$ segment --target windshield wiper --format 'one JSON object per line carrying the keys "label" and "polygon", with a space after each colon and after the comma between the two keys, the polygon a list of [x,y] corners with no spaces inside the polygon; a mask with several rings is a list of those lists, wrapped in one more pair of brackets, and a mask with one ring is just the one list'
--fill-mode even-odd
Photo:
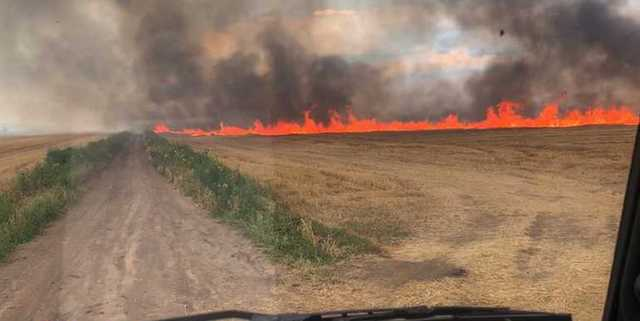
{"label": "windshield wiper", "polygon": [[508,308],[480,307],[433,307],[417,306],[415,307],[380,309],[335,311],[303,314],[276,314],[272,315],[241,311],[222,311],[182,317],[160,320],[158,321],[206,321],[236,318],[254,321],[371,321],[394,320],[428,321],[435,320],[449,320],[464,321],[468,320],[497,321],[571,321],[571,315],[554,313],[512,310]]}

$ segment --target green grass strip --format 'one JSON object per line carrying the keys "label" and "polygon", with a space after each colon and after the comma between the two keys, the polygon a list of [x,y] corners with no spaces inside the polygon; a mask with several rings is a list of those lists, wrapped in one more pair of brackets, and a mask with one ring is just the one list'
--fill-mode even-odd
{"label": "green grass strip", "polygon": [[9,188],[0,193],[0,260],[4,260],[15,247],[32,239],[52,220],[63,213],[68,204],[73,200],[77,193],[79,184],[91,173],[106,166],[120,150],[122,150],[131,137],[129,133],[120,133],[98,141],[89,143],[84,147],[49,150],[45,159],[31,169],[17,174],[10,184]]}
{"label": "green grass strip", "polygon": [[212,215],[241,228],[249,238],[255,241],[272,258],[279,262],[290,263],[303,262],[317,264],[325,264],[357,254],[379,252],[378,248],[369,241],[340,229],[326,226],[314,220],[295,215],[275,197],[274,193],[253,179],[227,167],[219,161],[205,153],[196,152],[187,145],[171,142],[163,137],[150,132],[145,134],[145,144],[153,165],[158,171],[179,187],[184,194],[193,198],[196,203],[209,210]]}

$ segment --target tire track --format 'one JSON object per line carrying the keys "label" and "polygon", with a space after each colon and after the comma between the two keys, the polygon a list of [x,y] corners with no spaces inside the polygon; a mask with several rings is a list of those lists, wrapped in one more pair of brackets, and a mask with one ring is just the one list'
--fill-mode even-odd
{"label": "tire track", "polygon": [[87,182],[89,189],[67,214],[47,229],[44,234],[33,241],[20,247],[0,268],[0,320],[106,320],[151,319],[221,309],[274,310],[272,292],[275,286],[276,270],[249,241],[227,226],[217,222],[179,193],[151,168],[141,142],[136,141],[126,154],[116,159],[108,169]]}

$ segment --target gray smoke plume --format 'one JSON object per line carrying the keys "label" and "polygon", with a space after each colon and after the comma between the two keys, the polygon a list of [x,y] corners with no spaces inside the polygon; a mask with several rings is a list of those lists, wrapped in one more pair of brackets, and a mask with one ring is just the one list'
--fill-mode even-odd
{"label": "gray smoke plume", "polygon": [[640,93],[636,90],[640,77],[640,22],[620,14],[621,1],[610,2],[598,1],[508,1],[504,0],[466,10],[472,3],[464,2],[453,8],[457,21],[465,28],[482,28],[496,32],[502,30],[519,45],[524,53],[521,57],[496,61],[483,72],[470,78],[465,85],[471,97],[472,117],[477,118],[481,116],[482,108],[494,104],[503,99],[515,100],[523,103],[530,109],[560,98],[564,106],[585,106],[595,104],[631,104],[637,107],[640,100]]}
{"label": "gray smoke plume", "polygon": [[[496,0],[480,5],[465,1],[451,3],[398,1],[384,5],[382,11],[398,5],[407,22],[402,27],[427,35],[431,32],[434,16],[447,15],[476,37],[487,37],[495,41],[500,29],[506,32],[505,41],[509,41],[522,53],[506,58],[498,57],[483,71],[468,78],[463,90],[444,80],[423,79],[401,82],[383,78],[381,67],[348,61],[337,55],[322,56],[307,51],[276,18],[265,25],[254,41],[262,55],[244,52],[242,47],[230,57],[221,60],[210,70],[201,71],[198,67],[198,50],[191,41],[179,8],[169,7],[170,14],[160,14],[166,28],[166,43],[160,41],[159,46],[143,47],[160,30],[144,23],[158,23],[152,18],[142,20],[139,36],[144,52],[151,51],[155,57],[145,56],[151,98],[180,99],[183,105],[195,105],[194,97],[200,97],[205,107],[192,107],[199,113],[191,115],[198,121],[204,117],[210,126],[222,121],[243,125],[258,119],[265,123],[272,123],[279,119],[300,121],[306,109],[317,119],[327,123],[331,111],[342,113],[351,108],[359,116],[386,119],[435,119],[453,111],[460,112],[465,119],[481,119],[487,107],[504,100],[514,100],[524,103],[527,112],[532,113],[544,104],[561,98],[563,106],[586,106],[594,104],[635,104],[640,96],[633,89],[639,78],[640,28],[637,22],[620,14],[617,10],[621,3],[608,4],[598,1],[547,1],[535,2]],[[324,4],[317,2],[312,6],[321,8]],[[261,63],[265,70],[258,71]],[[252,7],[245,2],[243,8]]]}
{"label": "gray smoke plume", "polygon": [[[193,30],[189,30],[185,17],[185,9],[177,7],[176,2],[156,2],[154,7],[142,17],[136,35],[136,42],[139,47],[138,59],[148,87],[149,98],[161,108],[165,108],[163,115],[172,120],[183,120],[182,125],[216,126],[221,121],[233,124],[248,125],[257,119],[267,124],[280,120],[301,121],[305,110],[309,110],[315,119],[325,122],[329,120],[329,111],[344,112],[352,103],[352,98],[358,88],[358,79],[364,78],[349,62],[338,56],[317,56],[303,48],[282,25],[278,18],[271,19],[255,37],[254,42],[261,54],[238,50],[229,57],[219,60],[209,69],[202,68],[203,53],[201,47],[193,38]],[[225,27],[217,21],[216,27]],[[265,70],[260,70],[261,63]]]}
{"label": "gray smoke plume", "polygon": [[[640,76],[640,22],[621,12],[625,2],[579,1],[426,1],[399,0],[383,2],[245,0],[139,1],[125,0],[103,1],[68,1],[0,0],[0,111],[18,123],[29,123],[53,130],[84,130],[150,126],[159,119],[177,127],[215,128],[220,123],[247,126],[257,119],[268,125],[278,120],[302,121],[306,110],[318,121],[327,122],[332,111],[343,114],[350,110],[360,117],[374,117],[384,120],[434,120],[455,111],[464,119],[482,119],[486,108],[506,99],[524,102],[527,113],[533,113],[545,103],[560,99],[563,107],[609,104],[640,105],[640,93],[636,89]],[[467,44],[500,48],[484,67],[457,78],[444,77],[431,69],[404,64],[401,57],[388,58],[393,44],[401,44],[401,49],[431,44],[443,19],[459,29]],[[349,19],[358,23],[340,25]]]}
{"label": "gray smoke plume", "polygon": [[0,0],[0,94],[0,119],[23,131],[66,131],[111,130],[129,127],[133,121],[144,114],[130,109],[130,106],[141,106],[146,99],[133,77],[131,70],[132,64],[129,46],[120,41],[117,23],[120,14],[116,6],[103,1],[57,0],[48,1],[28,0]]}

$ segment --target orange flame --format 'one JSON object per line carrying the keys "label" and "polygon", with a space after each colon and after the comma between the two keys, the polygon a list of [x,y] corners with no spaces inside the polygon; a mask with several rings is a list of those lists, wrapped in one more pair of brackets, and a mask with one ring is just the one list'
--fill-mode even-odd
{"label": "orange flame", "polygon": [[304,113],[304,122],[300,124],[295,122],[281,120],[272,125],[265,125],[257,119],[252,128],[245,128],[220,124],[220,128],[216,130],[208,130],[187,128],[178,130],[171,129],[164,122],[157,123],[154,128],[155,133],[167,133],[194,136],[240,136],[249,135],[272,136],[300,134],[343,133],[361,133],[383,131],[420,131],[454,129],[481,129],[514,128],[559,127],[571,127],[589,125],[638,125],[640,121],[639,115],[626,106],[592,107],[585,110],[573,109],[560,116],[558,104],[554,103],[546,105],[536,118],[526,118],[517,112],[522,106],[516,102],[504,101],[495,106],[487,108],[485,120],[474,122],[464,122],[459,120],[457,114],[451,114],[437,122],[423,121],[394,121],[384,122],[373,119],[359,119],[352,113],[348,113],[346,119],[334,111],[327,126],[314,120],[308,111]]}

